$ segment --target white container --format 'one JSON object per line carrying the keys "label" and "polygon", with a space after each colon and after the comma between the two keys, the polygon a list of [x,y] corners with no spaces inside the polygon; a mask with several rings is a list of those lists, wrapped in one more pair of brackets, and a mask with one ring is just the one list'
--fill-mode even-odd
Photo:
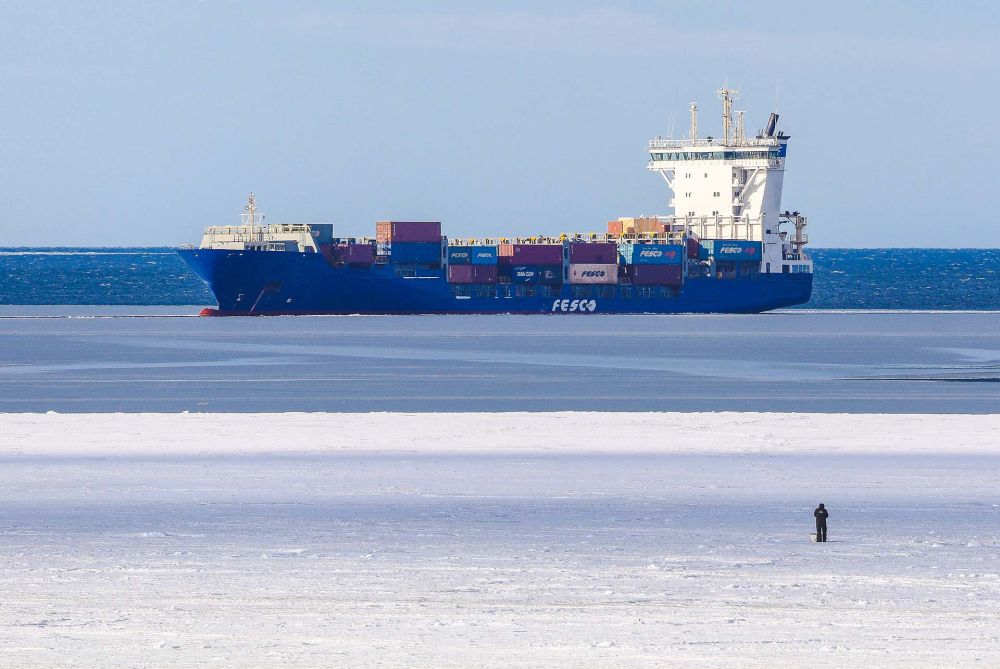
{"label": "white container", "polygon": [[813,544],[818,542],[818,535],[815,533],[811,533],[810,536],[810,540]]}
{"label": "white container", "polygon": [[569,269],[568,282],[572,284],[616,284],[618,281],[618,268],[617,264],[578,264],[569,264]]}

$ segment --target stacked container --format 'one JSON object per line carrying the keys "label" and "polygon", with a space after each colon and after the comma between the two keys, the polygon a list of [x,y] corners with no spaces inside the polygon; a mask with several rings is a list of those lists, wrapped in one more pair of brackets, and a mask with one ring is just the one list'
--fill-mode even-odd
{"label": "stacked container", "polygon": [[615,236],[620,236],[630,234],[664,234],[670,226],[656,218],[642,217],[635,218],[627,217],[617,219],[617,221],[608,221],[608,234]]}
{"label": "stacked container", "polygon": [[511,266],[507,275],[510,279],[512,283],[530,285],[560,285],[563,281],[562,265],[534,265],[532,266]]}
{"label": "stacked container", "polygon": [[617,245],[613,242],[571,242],[569,245],[569,264],[613,264],[617,263],[618,257]]}
{"label": "stacked container", "polygon": [[424,222],[382,221],[376,223],[376,240],[383,251],[387,250],[392,263],[440,265],[442,257],[441,222]]}
{"label": "stacked container", "polygon": [[493,284],[497,283],[498,273],[498,267],[494,264],[490,265],[482,264],[448,264],[448,282],[462,284]]}
{"label": "stacked container", "polygon": [[369,265],[374,262],[375,248],[373,244],[369,243],[342,243],[333,246],[332,252],[333,258],[336,262],[352,264],[365,264]]}
{"label": "stacked container", "polygon": [[392,244],[398,242],[435,242],[440,243],[441,237],[441,222],[436,222],[381,221],[376,223],[376,241],[381,244]]}
{"label": "stacked container", "polygon": [[475,245],[477,246],[449,246],[447,249],[447,258],[449,265],[496,265],[498,261],[497,246]]}
{"label": "stacked container", "polygon": [[623,264],[628,265],[682,265],[684,261],[686,250],[685,246],[674,244],[637,244],[625,243],[618,247]]}
{"label": "stacked container", "polygon": [[440,265],[442,253],[440,242],[394,242],[389,247],[390,262],[404,264],[417,264]]}
{"label": "stacked container", "polygon": [[507,243],[498,245],[499,264],[508,265],[561,265],[563,261],[563,244],[511,244]]}
{"label": "stacked container", "polygon": [[701,246],[700,239],[694,236],[689,236],[687,239],[687,257],[691,260],[697,260],[700,258]]}
{"label": "stacked container", "polygon": [[705,260],[711,257],[717,262],[760,262],[762,257],[762,242],[737,240],[701,240],[699,258]]}
{"label": "stacked container", "polygon": [[568,265],[568,282],[574,284],[616,284],[618,281],[618,268],[617,264],[602,264],[580,263]]}
{"label": "stacked container", "polygon": [[684,268],[682,264],[637,264],[626,266],[626,274],[631,280],[634,285],[657,285],[678,286],[682,285]]}

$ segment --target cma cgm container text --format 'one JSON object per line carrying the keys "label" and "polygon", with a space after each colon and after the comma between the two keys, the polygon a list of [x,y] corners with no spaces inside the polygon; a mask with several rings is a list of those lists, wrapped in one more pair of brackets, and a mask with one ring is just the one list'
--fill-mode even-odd
{"label": "cma cgm container text", "polygon": [[521,284],[527,284],[556,285],[562,283],[563,279],[563,270],[562,265],[551,265],[547,266],[511,266],[509,276],[512,283]]}

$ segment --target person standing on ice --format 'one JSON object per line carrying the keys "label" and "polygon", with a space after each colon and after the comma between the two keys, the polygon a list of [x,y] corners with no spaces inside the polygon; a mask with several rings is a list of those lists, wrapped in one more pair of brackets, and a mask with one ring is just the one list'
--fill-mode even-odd
{"label": "person standing on ice", "polygon": [[813,513],[816,521],[816,536],[817,542],[827,542],[827,518],[830,516],[823,503],[820,503]]}

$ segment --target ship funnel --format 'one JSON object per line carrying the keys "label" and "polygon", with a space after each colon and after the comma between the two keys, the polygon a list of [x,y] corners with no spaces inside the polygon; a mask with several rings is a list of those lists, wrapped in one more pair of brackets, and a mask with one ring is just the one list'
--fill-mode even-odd
{"label": "ship funnel", "polygon": [[764,136],[769,137],[774,136],[776,126],[779,116],[778,114],[772,112],[769,118],[764,132]]}

